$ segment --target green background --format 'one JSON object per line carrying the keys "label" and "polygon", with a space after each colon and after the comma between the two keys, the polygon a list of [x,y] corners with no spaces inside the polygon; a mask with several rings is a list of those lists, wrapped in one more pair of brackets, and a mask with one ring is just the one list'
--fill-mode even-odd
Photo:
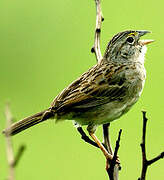
{"label": "green background", "polygon": [[[48,107],[55,96],[64,88],[90,67],[96,63],[94,55],[89,52],[94,42],[95,16],[95,7],[94,0],[86,0],[82,1],[72,0],[49,0],[45,1],[41,0],[1,0],[0,5],[0,111],[0,132],[5,126],[4,108],[7,100],[11,102],[11,109],[14,117],[17,120],[42,110]],[[102,29],[101,46],[103,53],[110,38],[115,34],[120,31],[128,29],[134,29],[138,30],[143,29],[150,30],[154,33],[148,35],[147,38],[156,39],[155,43],[149,45],[145,64],[147,71],[147,78],[144,90],[142,96],[137,104],[133,107],[131,111],[124,116],[119,120],[112,123],[111,128],[111,135],[113,147],[120,127],[123,131],[119,153],[122,164],[122,170],[120,173],[120,180],[135,179],[139,178],[141,167],[141,154],[139,145],[141,141],[142,119],[141,109],[147,110],[147,115],[149,119],[147,133],[147,149],[148,157],[151,158],[163,151],[164,145],[163,136],[164,122],[163,118],[164,112],[164,103],[163,99],[164,85],[164,57],[164,22],[163,24],[164,12],[163,10],[164,4],[163,0],[138,0],[134,1],[128,0],[117,1],[103,0],[102,5],[103,14],[105,19]],[[53,121],[47,121],[20,134],[13,137],[15,154],[20,144],[25,144],[27,148],[19,164],[16,169],[16,179],[21,180],[32,179],[47,180],[54,179],[61,180],[66,179],[93,180],[108,179],[105,170],[105,159],[99,150],[88,145],[83,142],[73,126],[71,121],[67,121],[57,124]],[[8,171],[4,136],[0,135],[0,180],[4,180],[7,177]],[[164,161],[162,160],[150,167],[147,179],[152,180],[156,179],[160,180],[164,179],[163,168],[164,170]],[[102,139],[102,129],[100,126],[96,133],[99,138]]]}

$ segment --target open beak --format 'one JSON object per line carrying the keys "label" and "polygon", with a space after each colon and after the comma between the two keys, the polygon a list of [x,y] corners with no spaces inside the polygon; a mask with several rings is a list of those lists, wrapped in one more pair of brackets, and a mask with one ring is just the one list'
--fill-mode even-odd
{"label": "open beak", "polygon": [[[139,43],[143,46],[151,43],[155,41],[153,40],[139,40]],[[140,33],[139,34],[139,38],[140,37],[148,33],[152,33],[150,31],[144,30],[140,30],[136,32]]]}
{"label": "open beak", "polygon": [[155,41],[153,40],[139,40],[139,43],[143,46],[151,43]]}

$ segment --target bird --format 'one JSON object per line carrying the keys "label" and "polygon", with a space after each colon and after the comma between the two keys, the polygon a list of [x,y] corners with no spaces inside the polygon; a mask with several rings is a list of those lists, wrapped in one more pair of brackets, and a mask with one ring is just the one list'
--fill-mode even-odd
{"label": "bird", "polygon": [[101,149],[107,159],[109,158],[109,154],[95,135],[95,132],[98,126],[104,124],[109,123],[119,118],[130,110],[132,106],[136,103],[141,95],[144,85],[146,77],[146,71],[144,65],[144,60],[147,49],[146,45],[152,43],[154,40],[140,40],[141,37],[150,32],[146,30],[127,30],[118,33],[110,40],[105,51],[104,55],[100,61],[74,81],[59,94],[55,98],[51,104],[50,107],[40,112],[25,118],[13,124],[2,132],[9,135],[14,135],[30,127],[49,119],[54,119],[58,122],[65,120],[73,120],[80,126],[87,125],[88,133]]}

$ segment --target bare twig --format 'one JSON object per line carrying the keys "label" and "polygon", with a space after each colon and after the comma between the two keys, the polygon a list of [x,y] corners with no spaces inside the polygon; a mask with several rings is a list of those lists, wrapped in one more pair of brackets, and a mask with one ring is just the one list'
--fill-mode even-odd
{"label": "bare twig", "polygon": [[[90,139],[89,135],[88,137],[82,127],[77,127],[77,129],[81,136],[81,139],[88,143],[89,144],[95,147],[99,148],[99,147],[96,142],[95,142],[91,139]],[[107,147],[104,142],[103,144],[102,142],[102,144],[106,149],[108,151]],[[112,155],[112,154],[111,153],[111,155]]]}
{"label": "bare twig", "polygon": [[99,148],[97,144],[98,143],[96,143],[89,138],[86,134],[82,128],[83,127],[77,127],[78,132],[81,134],[81,138],[86,142],[98,148]]}
{"label": "bare twig", "polygon": [[25,145],[21,145],[19,148],[17,153],[15,157],[14,164],[13,164],[15,168],[17,166],[23,154],[26,147]]}
{"label": "bare twig", "polygon": [[[100,0],[95,0],[96,8],[96,21],[95,36],[94,45],[91,50],[92,53],[95,53],[96,58],[99,63],[102,59],[103,58],[101,52],[100,46],[100,42],[101,26],[103,20],[104,22],[104,19],[102,15],[100,3]],[[109,129],[110,123],[103,125],[103,132],[104,142],[103,144],[106,149],[109,153],[109,154],[113,156],[113,152],[110,141],[109,134]],[[118,164],[114,164],[115,165],[111,167],[113,168],[112,171],[112,177],[114,177],[114,180],[118,180],[118,176],[119,166]],[[90,141],[86,135],[86,133],[84,136],[82,132],[81,134],[83,139],[87,142],[88,142],[93,145],[93,142]],[[109,162],[107,162],[106,167],[109,176]],[[120,138],[121,132],[120,130],[119,137]],[[117,150],[118,152],[118,150],[116,147],[115,151]],[[113,164],[114,160],[112,162],[112,166]],[[119,145],[119,143],[118,141],[118,145]],[[78,131],[80,132],[79,129]],[[111,168],[110,171],[111,173]],[[120,139],[118,140],[120,141]],[[118,146],[118,148],[120,147]],[[116,146],[117,147],[117,144]],[[117,156],[117,153],[116,154]],[[116,163],[116,160],[115,161]]]}
{"label": "bare twig", "polygon": [[164,158],[164,152],[161,153],[161,154],[150,160],[147,160],[146,153],[146,134],[147,120],[148,120],[146,116],[146,112],[144,111],[142,111],[143,117],[143,128],[142,141],[141,145],[142,155],[142,166],[141,177],[137,179],[140,180],[145,180],[146,178],[146,174],[148,166],[149,166],[154,163],[160,159]]}
{"label": "bare twig", "polygon": [[[109,137],[109,127],[110,123],[106,124],[104,124],[103,127],[104,143],[102,143],[103,145],[109,153],[111,156],[112,154],[113,159],[108,161],[107,160],[106,169],[110,180],[118,180],[118,173],[120,169],[120,164],[118,162],[117,158],[117,154],[118,152],[120,139],[122,130],[119,131],[118,140],[117,138],[115,150],[114,153],[113,153],[110,142]],[[98,147],[99,148],[97,144],[88,137],[82,128],[83,127],[77,127],[78,132],[81,134],[81,138],[86,142],[94,146],[94,147]]]}
{"label": "bare twig", "polygon": [[[15,178],[14,163],[14,157],[12,143],[10,134],[5,134],[6,138],[6,146],[7,156],[9,167],[9,175],[8,179],[10,180],[14,180]],[[6,127],[9,127],[12,123],[12,117],[11,113],[9,109],[9,104],[7,104],[6,107],[5,111],[6,121]]]}
{"label": "bare twig", "polygon": [[161,154],[152,159],[148,161],[148,165],[150,165],[154,163],[160,159],[164,158],[164,152],[161,153]]}
{"label": "bare twig", "polygon": [[116,142],[115,150],[114,152],[113,159],[107,163],[109,163],[108,169],[107,167],[107,172],[110,180],[118,180],[119,171],[120,169],[120,165],[117,161],[118,156],[117,156],[120,145],[120,139],[122,131],[122,129],[120,129],[117,141]]}
{"label": "bare twig", "polygon": [[[20,146],[18,150],[18,152],[15,158],[14,157],[12,142],[10,134],[10,132],[9,132],[5,134],[6,140],[6,146],[7,156],[9,168],[9,175],[8,180],[14,180],[15,178],[15,168],[19,161],[25,149],[25,146],[23,145]],[[5,111],[6,121],[6,128],[8,128],[12,123],[13,119],[12,115],[10,111],[9,104],[7,104],[6,107]]]}
{"label": "bare twig", "polygon": [[104,144],[108,152],[112,155],[114,154],[111,146],[110,138],[109,131],[110,123],[106,123],[108,124],[104,124],[103,127],[103,134]]}
{"label": "bare twig", "polygon": [[96,8],[96,21],[95,36],[94,45],[91,50],[92,53],[95,53],[96,58],[98,62],[100,62],[102,58],[102,56],[100,48],[100,38],[101,28],[101,24],[104,19],[102,15],[100,3],[100,0],[95,0]]}

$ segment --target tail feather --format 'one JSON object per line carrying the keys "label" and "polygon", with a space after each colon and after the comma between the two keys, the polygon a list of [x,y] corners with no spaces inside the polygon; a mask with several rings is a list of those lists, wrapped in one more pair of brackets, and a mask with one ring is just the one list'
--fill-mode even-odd
{"label": "tail feather", "polygon": [[52,117],[53,117],[53,115],[50,111],[46,110],[45,110],[41,112],[40,112],[28,117],[21,120],[13,124],[9,127],[4,130],[3,133],[6,134],[10,135],[14,135],[30,127],[35,125],[48,119]]}

